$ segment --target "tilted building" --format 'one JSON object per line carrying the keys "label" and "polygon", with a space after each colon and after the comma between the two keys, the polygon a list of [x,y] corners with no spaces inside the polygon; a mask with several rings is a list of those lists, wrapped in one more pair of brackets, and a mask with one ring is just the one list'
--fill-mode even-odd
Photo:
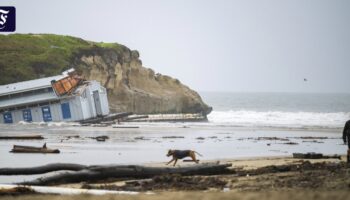
{"label": "tilted building", "polygon": [[76,75],[72,75],[74,71],[72,69],[62,73],[61,75],[21,82],[0,86],[0,123],[16,123],[20,121],[31,122],[42,122],[77,121],[93,118],[100,116],[104,116],[109,114],[109,108],[106,89],[100,85],[100,83],[96,81],[84,81]]}

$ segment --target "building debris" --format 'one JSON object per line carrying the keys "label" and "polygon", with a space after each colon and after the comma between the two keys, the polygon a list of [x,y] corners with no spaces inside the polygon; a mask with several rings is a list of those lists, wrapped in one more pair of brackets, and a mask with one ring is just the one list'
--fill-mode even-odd
{"label": "building debris", "polygon": [[52,80],[51,83],[54,90],[57,95],[58,96],[62,96],[67,94],[71,94],[77,86],[78,86],[82,83],[83,79],[82,77],[76,75],[72,75],[63,78],[57,81],[56,80]]}
{"label": "building debris", "polygon": [[114,113],[104,116],[99,116],[94,118],[83,120],[78,121],[82,124],[90,124],[103,123],[110,122],[115,123],[114,120],[119,120],[123,118],[133,114],[132,112],[122,112],[118,113]]}

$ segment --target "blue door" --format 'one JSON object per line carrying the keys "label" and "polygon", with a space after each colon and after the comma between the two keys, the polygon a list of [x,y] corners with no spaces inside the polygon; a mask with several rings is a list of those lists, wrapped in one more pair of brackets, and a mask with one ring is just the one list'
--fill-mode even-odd
{"label": "blue door", "polygon": [[31,111],[30,109],[27,109],[23,110],[23,120],[27,122],[32,122],[32,118]]}
{"label": "blue door", "polygon": [[70,119],[71,117],[70,107],[68,102],[64,103],[62,103],[61,106],[62,113],[63,117],[63,119]]}
{"label": "blue door", "polygon": [[44,106],[43,108],[42,106],[42,110],[43,118],[44,122],[52,121],[52,115],[51,117],[50,107],[48,106]]}
{"label": "blue door", "polygon": [[7,112],[3,113],[4,124],[5,123],[13,123],[13,120],[11,112]]}

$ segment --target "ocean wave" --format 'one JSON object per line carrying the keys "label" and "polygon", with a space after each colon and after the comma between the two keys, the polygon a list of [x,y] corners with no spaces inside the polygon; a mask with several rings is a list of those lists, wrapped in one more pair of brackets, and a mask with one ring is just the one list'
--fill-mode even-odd
{"label": "ocean wave", "polygon": [[76,122],[42,122],[44,121],[38,122],[30,122],[20,121],[16,124],[20,125],[31,126],[44,126],[53,127],[70,126],[77,126],[80,124]]}
{"label": "ocean wave", "polygon": [[229,111],[213,111],[208,117],[209,122],[213,123],[217,125],[223,125],[257,127],[279,127],[302,128],[315,128],[319,127],[326,128],[342,128],[346,121],[350,119],[350,112],[319,113],[317,112],[286,112],[274,111],[262,112],[245,110],[241,110],[235,111],[231,110]]}

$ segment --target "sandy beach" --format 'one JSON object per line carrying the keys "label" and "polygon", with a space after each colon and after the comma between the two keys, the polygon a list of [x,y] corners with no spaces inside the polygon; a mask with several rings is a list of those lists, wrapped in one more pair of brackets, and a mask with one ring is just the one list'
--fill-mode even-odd
{"label": "sandy beach", "polygon": [[[268,157],[220,160],[223,163],[232,163],[232,174],[209,176],[188,176],[180,177],[176,175],[155,177],[151,179],[137,180],[115,181],[111,180],[101,183],[87,183],[59,185],[59,187],[70,188],[104,189],[111,190],[123,190],[127,189],[141,192],[137,195],[105,195],[101,196],[85,195],[62,196],[48,195],[2,196],[2,199],[44,199],[48,198],[53,199],[152,199],[211,199],[215,198],[226,199],[292,199],[348,199],[349,191],[349,168],[344,164],[345,156],[340,159],[294,159],[290,157]],[[165,163],[153,163],[148,166],[161,166]],[[140,186],[134,183],[142,183]],[[214,162],[212,161],[202,161],[205,162]]]}

